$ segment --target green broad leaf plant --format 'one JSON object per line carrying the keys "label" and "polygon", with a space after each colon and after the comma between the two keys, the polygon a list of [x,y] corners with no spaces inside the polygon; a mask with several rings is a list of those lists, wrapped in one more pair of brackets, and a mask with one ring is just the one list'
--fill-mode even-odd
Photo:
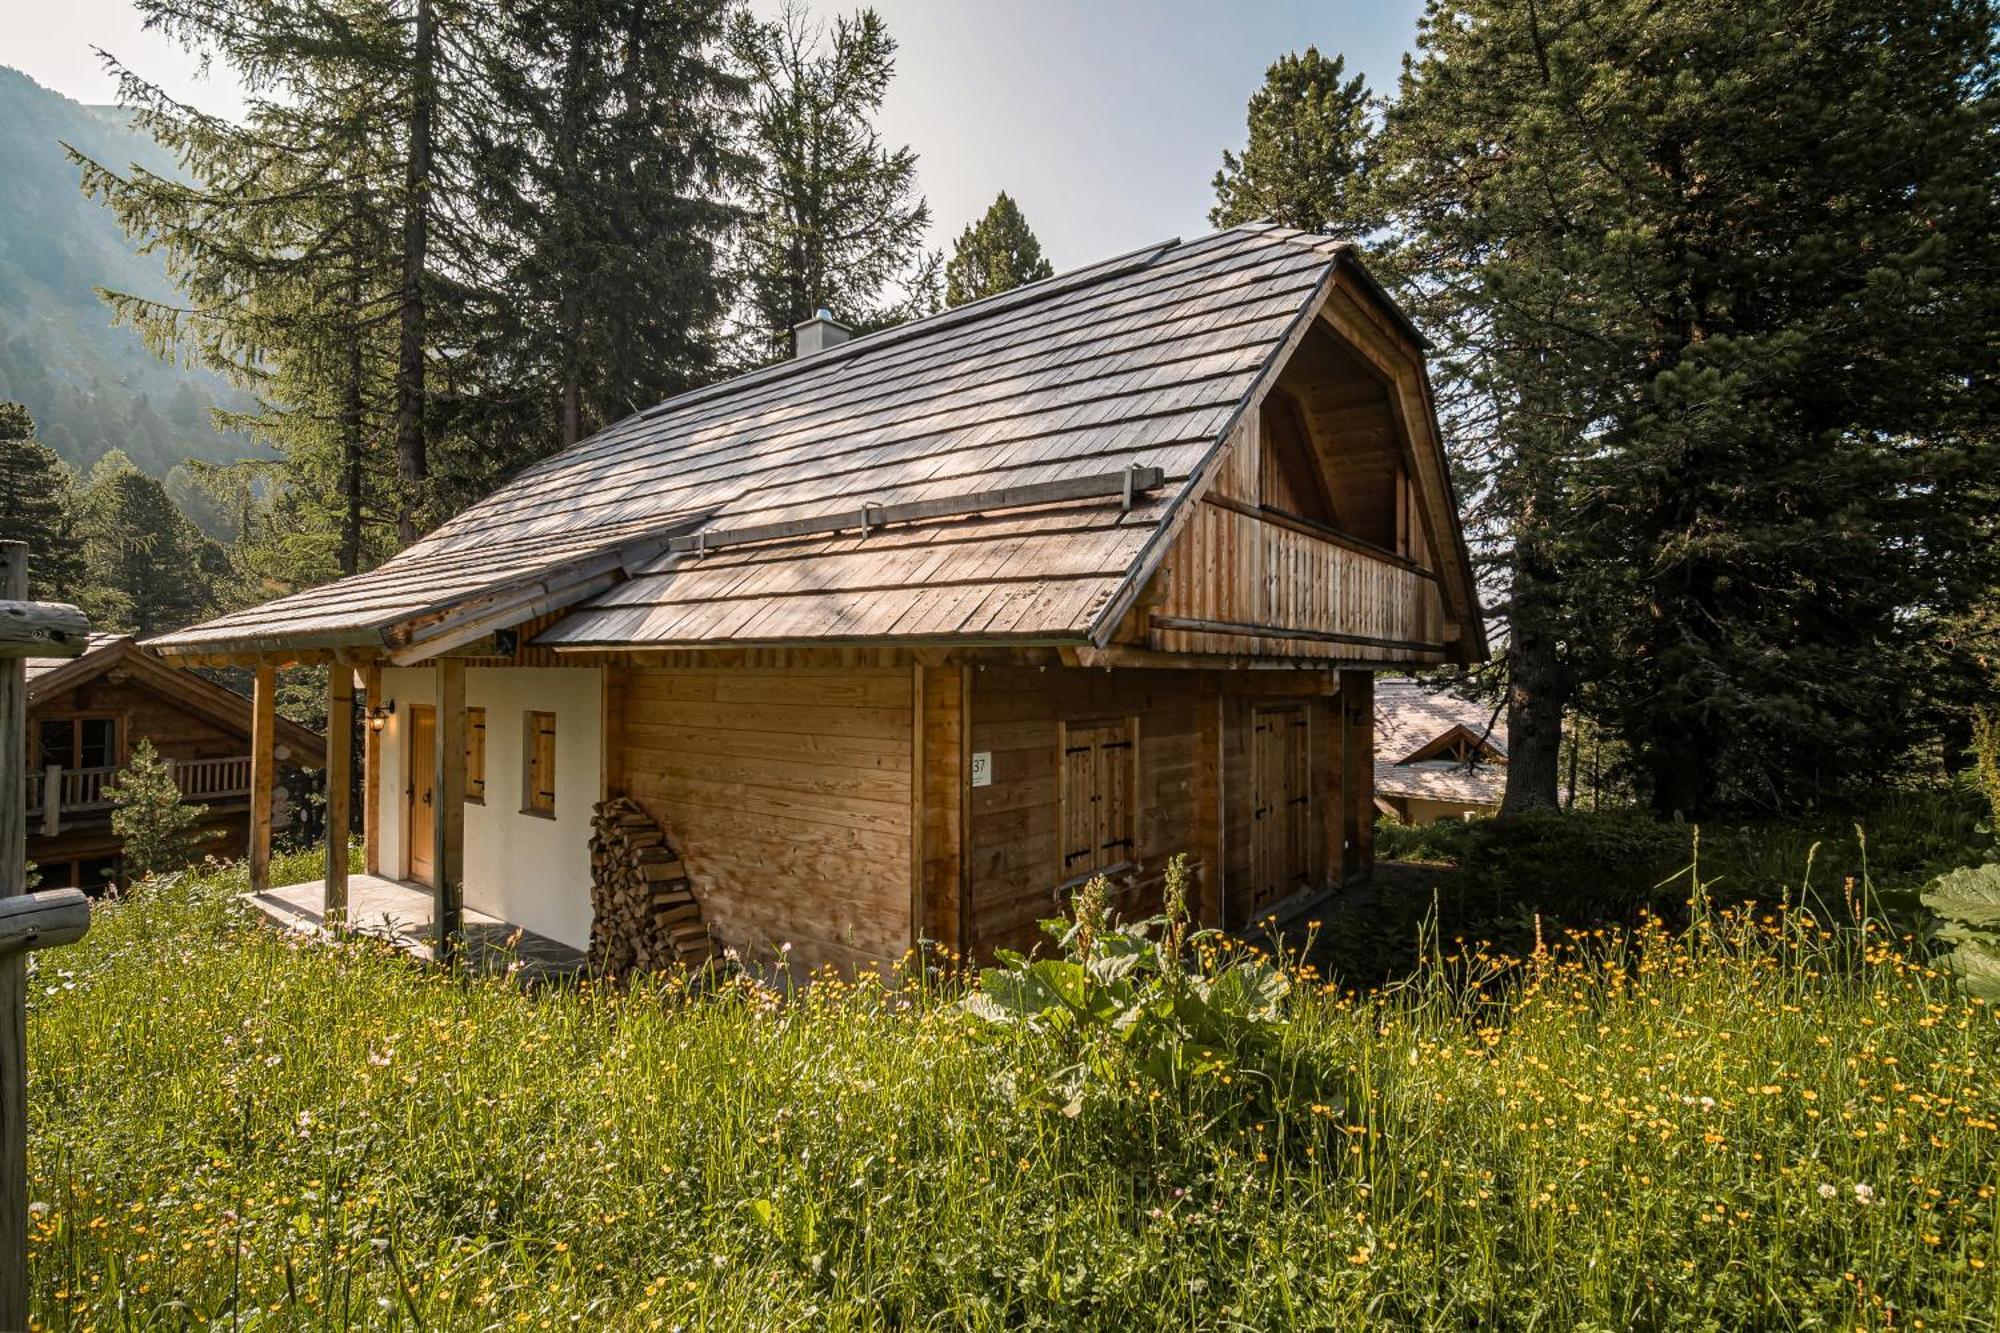
{"label": "green broad leaf plant", "polygon": [[1987,800],[1990,814],[1983,830],[1996,839],[1983,864],[1958,867],[1934,879],[1922,895],[1924,904],[1946,921],[1937,934],[1954,945],[1950,961],[1967,991],[1986,1000],[2000,1000],[2000,714],[1982,710],[1975,715],[1973,755],[1975,762],[1973,778]]}
{"label": "green broad leaf plant", "polygon": [[1061,1054],[1054,1074],[1038,1092],[1070,1117],[1143,1103],[1147,1108],[1177,1112],[1190,1126],[1206,1130],[1222,1123],[1286,1118],[1294,1107],[1330,1116],[1345,1100],[1328,1092],[1325,1077],[1297,1042],[1288,1043],[1287,1003],[1295,983],[1274,960],[1214,930],[1193,928],[1188,911],[1188,858],[1177,854],[1166,867],[1161,915],[1122,923],[1107,910],[1110,887],[1102,877],[1091,878],[1074,896],[1071,916],[1040,923],[1058,949],[1054,956],[1030,957],[1004,949],[960,1003],[970,1015],[997,1028],[1022,1030],[1052,1042]]}

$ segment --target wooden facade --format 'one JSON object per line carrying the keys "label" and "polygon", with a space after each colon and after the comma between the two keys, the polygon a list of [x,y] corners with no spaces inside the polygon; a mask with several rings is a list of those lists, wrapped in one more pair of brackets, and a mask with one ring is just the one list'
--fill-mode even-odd
{"label": "wooden facade", "polygon": [[[464,858],[463,795],[486,805],[478,826],[557,812],[500,806],[488,746],[522,734],[523,778],[562,768],[566,747],[588,747],[600,802],[626,796],[659,827],[718,941],[748,953],[786,949],[792,964],[889,965],[922,939],[965,954],[1028,947],[1074,886],[1101,873],[1127,916],[1155,911],[1170,858],[1187,855],[1203,920],[1242,928],[1285,899],[1367,872],[1372,856],[1372,670],[1477,660],[1486,651],[1480,612],[1415,334],[1342,243],[1259,225],[1134,254],[675,399],[546,460],[376,571],[165,637],[161,647],[185,662],[329,661],[365,692],[374,715],[366,768],[370,871],[434,881],[446,930],[459,892],[487,911],[502,867]],[[586,670],[595,708],[545,710],[494,672],[576,677]],[[551,893],[589,894],[582,844],[547,849]],[[412,827],[384,824],[420,785],[438,804]]]}

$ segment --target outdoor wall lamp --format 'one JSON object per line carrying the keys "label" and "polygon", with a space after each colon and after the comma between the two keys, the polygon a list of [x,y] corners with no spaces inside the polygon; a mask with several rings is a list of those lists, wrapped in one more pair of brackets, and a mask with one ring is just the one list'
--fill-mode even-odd
{"label": "outdoor wall lamp", "polygon": [[365,714],[368,726],[372,731],[379,732],[384,730],[388,721],[395,713],[395,701],[389,698],[382,705],[369,707]]}

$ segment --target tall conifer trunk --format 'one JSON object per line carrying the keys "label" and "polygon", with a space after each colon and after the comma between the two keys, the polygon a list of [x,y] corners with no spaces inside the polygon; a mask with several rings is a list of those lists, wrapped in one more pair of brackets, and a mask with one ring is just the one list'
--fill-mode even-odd
{"label": "tall conifer trunk", "polygon": [[[583,259],[581,239],[572,227],[562,239],[571,267],[564,275],[558,315],[561,343],[561,420],[562,442],[565,447],[579,441],[584,434],[583,409],[583,307],[577,289],[581,279],[575,267]],[[583,189],[579,163],[584,116],[583,77],[588,38],[580,33],[571,33],[565,57],[558,148],[561,178],[571,201],[565,218],[572,218]]]}
{"label": "tall conifer trunk", "polygon": [[435,21],[431,0],[417,0],[413,49],[400,308],[400,343],[398,359],[396,429],[398,472],[404,488],[398,504],[398,538],[406,544],[417,537],[416,511],[428,470],[424,422],[426,400],[425,369],[426,316],[424,282],[428,250],[435,79]]}
{"label": "tall conifer trunk", "polygon": [[354,261],[348,289],[351,324],[348,336],[341,441],[341,525],[338,558],[340,573],[350,575],[359,572],[362,522],[364,431],[363,382],[364,370],[364,334],[361,324],[362,287],[358,256]]}
{"label": "tall conifer trunk", "polygon": [[1510,602],[1507,657],[1509,678],[1507,779],[1500,814],[1504,817],[1557,807],[1562,737],[1561,723],[1573,683],[1559,650],[1556,572],[1543,556],[1536,528],[1539,514],[1532,500],[1525,506],[1513,554],[1514,570]]}

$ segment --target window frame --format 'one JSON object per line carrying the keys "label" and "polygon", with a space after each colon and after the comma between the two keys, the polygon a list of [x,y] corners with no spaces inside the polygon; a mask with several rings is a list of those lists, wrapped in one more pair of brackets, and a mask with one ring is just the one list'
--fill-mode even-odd
{"label": "window frame", "polygon": [[[556,818],[555,752],[557,743],[557,714],[551,710],[523,710],[522,788],[520,814],[549,819]],[[538,740],[544,733],[543,720],[546,720],[546,773],[541,772],[544,766],[544,751]]]}
{"label": "window frame", "polygon": [[[124,748],[125,726],[122,714],[103,712],[75,712],[34,718],[34,751],[39,768],[46,768],[42,730],[50,725],[63,725],[70,729],[69,758],[60,765],[66,771],[121,767],[125,761]],[[83,727],[92,722],[101,722],[111,727],[107,763],[100,765],[86,765],[80,761],[83,745]]]}
{"label": "window frame", "polygon": [[[1067,888],[1098,875],[1113,876],[1139,864],[1141,768],[1140,722],[1137,715],[1059,720],[1057,728],[1057,767],[1058,805],[1054,854],[1058,887]],[[1101,806],[1105,797],[1114,793],[1099,789],[1101,774],[1096,766],[1104,748],[1120,750],[1125,760],[1119,767],[1118,779],[1124,786],[1118,824],[1092,833],[1097,843],[1087,864],[1080,864],[1081,849],[1071,848],[1072,812],[1080,794],[1074,791],[1071,756],[1080,733],[1096,734],[1108,728],[1117,728],[1120,737],[1110,742],[1093,739],[1089,746],[1100,754],[1093,756],[1091,802]]]}

